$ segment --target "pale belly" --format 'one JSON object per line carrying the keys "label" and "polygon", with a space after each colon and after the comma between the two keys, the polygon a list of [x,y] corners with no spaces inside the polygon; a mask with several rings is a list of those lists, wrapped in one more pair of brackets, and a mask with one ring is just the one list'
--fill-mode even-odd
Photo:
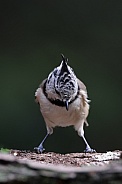
{"label": "pale belly", "polygon": [[64,127],[74,125],[78,122],[83,119],[85,120],[85,118],[83,110],[80,106],[79,104],[78,106],[79,100],[78,100],[74,103],[69,105],[69,110],[67,111],[65,107],[62,107],[51,104],[48,103],[48,105],[44,105],[44,103],[42,107],[41,106],[41,111],[45,121],[48,126],[51,127],[59,126]]}

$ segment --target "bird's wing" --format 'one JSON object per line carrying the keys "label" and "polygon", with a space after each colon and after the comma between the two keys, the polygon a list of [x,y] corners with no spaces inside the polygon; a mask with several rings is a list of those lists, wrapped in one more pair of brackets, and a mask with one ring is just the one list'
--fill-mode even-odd
{"label": "bird's wing", "polygon": [[[78,78],[77,81],[78,79],[78,83],[80,90],[80,94],[82,97],[82,101],[84,108],[86,105],[86,103],[89,109],[89,105],[87,104],[91,101],[88,99],[86,98],[88,98],[87,91],[86,87],[83,82],[81,82]],[[85,123],[87,127],[89,125],[87,121],[87,119],[85,119]]]}
{"label": "bird's wing", "polygon": [[87,90],[85,84],[78,79],[77,79],[79,87],[79,88],[87,93]]}
{"label": "bird's wing", "polygon": [[39,103],[39,99],[38,101],[39,95],[38,97],[39,91],[44,89],[44,85],[47,79],[44,79],[40,85],[39,84],[39,89],[38,87],[35,93],[35,102],[38,103]]}
{"label": "bird's wing", "polygon": [[77,78],[78,82],[78,85],[80,89],[80,93],[85,101],[88,103],[92,100],[90,100],[88,98],[88,96],[86,87],[83,82],[82,82],[78,79]]}

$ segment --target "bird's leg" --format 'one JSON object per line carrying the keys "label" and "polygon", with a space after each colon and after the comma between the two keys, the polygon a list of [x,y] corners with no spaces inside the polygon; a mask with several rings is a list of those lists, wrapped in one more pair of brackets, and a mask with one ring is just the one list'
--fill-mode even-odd
{"label": "bird's leg", "polygon": [[83,134],[82,137],[86,145],[86,149],[83,151],[86,153],[95,153],[97,151],[93,149],[89,146],[89,145],[87,141],[84,136]]}
{"label": "bird's leg", "polygon": [[48,131],[46,135],[38,147],[35,147],[34,149],[37,153],[41,153],[45,150],[43,146],[43,144],[48,136],[49,135]]}

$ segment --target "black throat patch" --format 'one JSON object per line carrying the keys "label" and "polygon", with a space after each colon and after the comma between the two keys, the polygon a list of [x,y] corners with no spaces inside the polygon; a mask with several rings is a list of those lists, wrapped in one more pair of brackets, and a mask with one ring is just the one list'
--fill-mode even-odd
{"label": "black throat patch", "polygon": [[[49,99],[47,94],[46,91],[46,85],[47,79],[44,84],[44,86],[43,91],[46,97],[52,104],[63,107],[67,107],[66,106],[65,102],[62,101],[58,99],[54,100],[53,99]],[[69,104],[73,103],[78,97],[79,93],[79,87],[78,85],[78,90],[77,94],[74,99],[69,102]]]}

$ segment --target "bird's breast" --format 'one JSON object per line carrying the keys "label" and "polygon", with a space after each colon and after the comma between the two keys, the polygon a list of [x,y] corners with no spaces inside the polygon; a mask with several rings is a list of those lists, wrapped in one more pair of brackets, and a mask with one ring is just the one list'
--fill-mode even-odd
{"label": "bird's breast", "polygon": [[[55,126],[59,126],[64,127],[74,125],[82,119],[84,118],[84,120],[85,120],[87,112],[85,112],[85,110],[81,104],[81,99],[77,98],[74,102],[69,105],[69,108],[67,112],[66,107],[63,107],[57,106],[54,104],[53,104],[46,99],[45,102],[41,102],[40,105],[40,109],[43,116],[46,122],[47,119],[48,121],[48,126],[55,127]],[[87,110],[88,112],[88,109]]]}

